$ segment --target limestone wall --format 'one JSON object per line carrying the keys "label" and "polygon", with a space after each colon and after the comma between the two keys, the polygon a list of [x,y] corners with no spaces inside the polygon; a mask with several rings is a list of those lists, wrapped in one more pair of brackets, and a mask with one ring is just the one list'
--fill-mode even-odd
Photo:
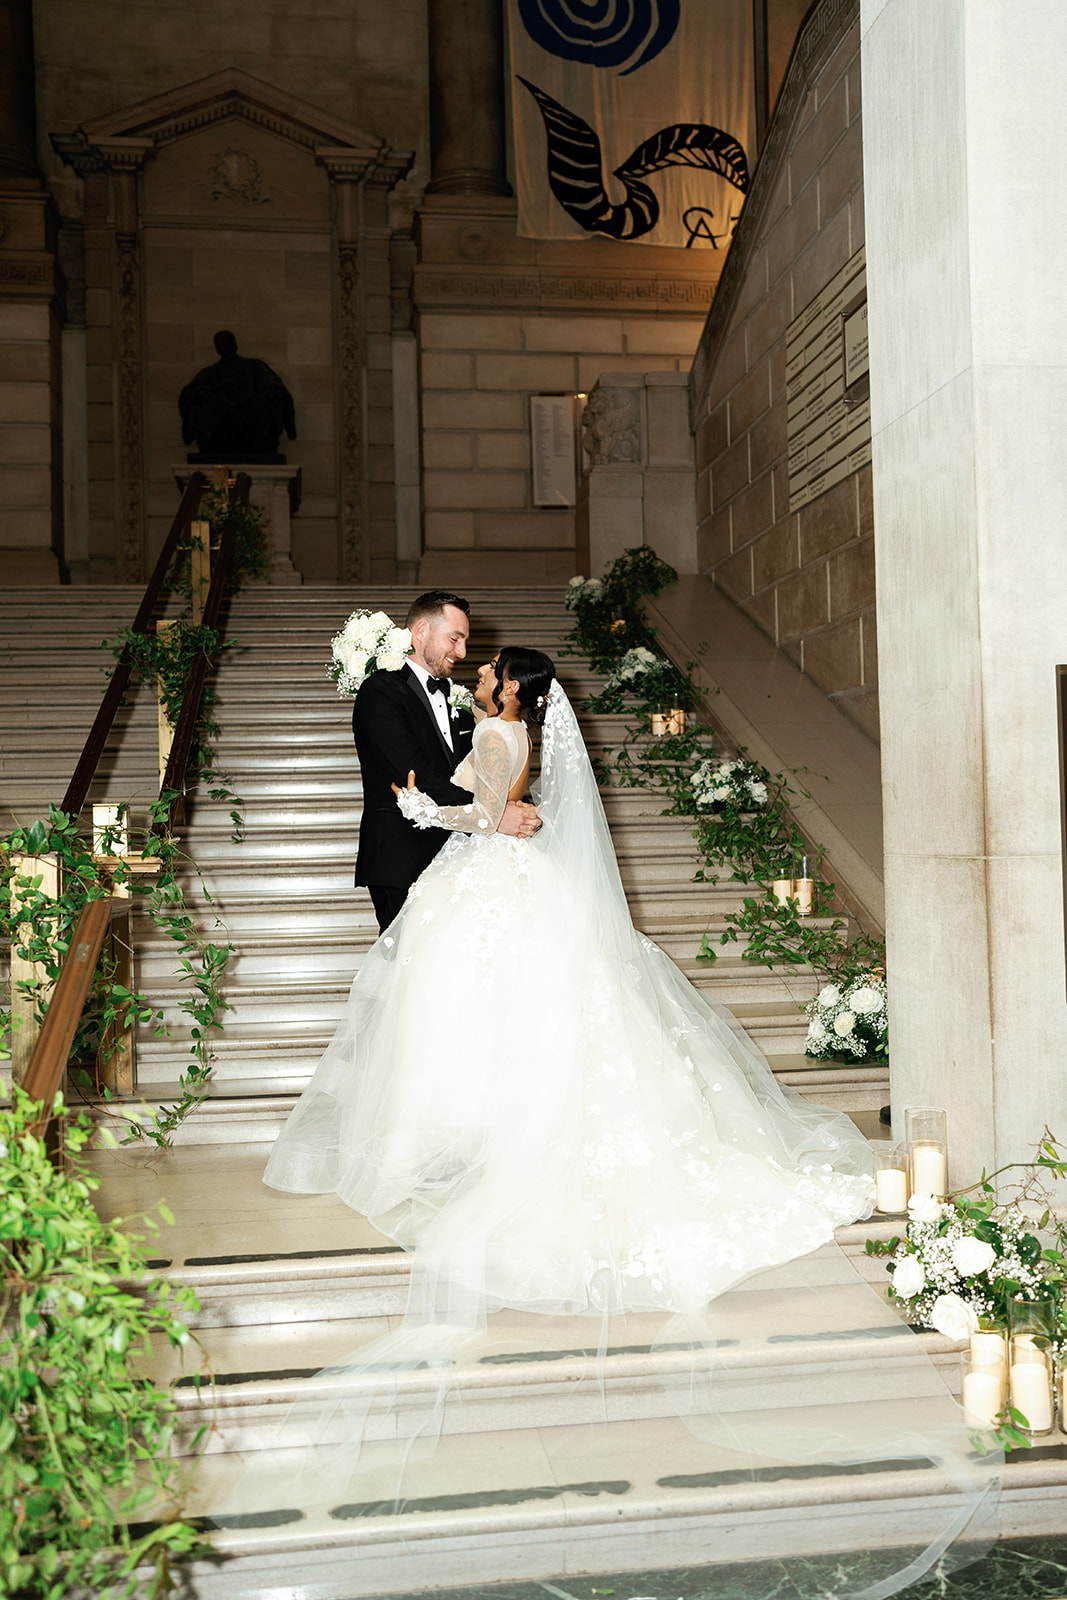
{"label": "limestone wall", "polygon": [[786,362],[786,328],[864,244],[858,5],[849,0],[825,0],[812,13],[797,51],[694,368],[693,403],[697,469],[698,566],[873,737],[878,738],[873,525],[870,466],[863,467],[793,514],[789,510]]}
{"label": "limestone wall", "polygon": [[424,203],[419,216],[420,263],[414,278],[419,343],[425,542],[420,574],[424,582],[556,582],[575,573],[575,510],[533,506],[528,406],[531,393],[588,393],[602,372],[688,371],[722,260],[717,254],[597,241],[544,243],[515,237],[514,202],[506,200],[470,202],[434,195]]}

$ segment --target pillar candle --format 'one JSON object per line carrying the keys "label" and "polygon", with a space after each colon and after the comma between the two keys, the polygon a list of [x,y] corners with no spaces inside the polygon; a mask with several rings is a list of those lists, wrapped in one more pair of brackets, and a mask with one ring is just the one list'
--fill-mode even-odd
{"label": "pillar candle", "polygon": [[911,1151],[912,1177],[912,1193],[926,1193],[943,1199],[947,1191],[947,1159],[944,1151],[934,1144],[917,1144]]}
{"label": "pillar candle", "polygon": [[986,1369],[976,1369],[968,1372],[963,1378],[962,1391],[962,1403],[965,1411],[971,1416],[984,1423],[992,1423],[1001,1409],[1002,1402],[1000,1378],[996,1372]]}
{"label": "pillar candle", "polygon": [[779,878],[772,881],[772,893],[779,904],[784,905],[792,897],[794,890],[794,884],[792,878]]}
{"label": "pillar candle", "polygon": [[907,1175],[901,1168],[878,1168],[875,1173],[876,1193],[876,1209],[881,1212],[902,1213],[907,1209]]}
{"label": "pillar candle", "polygon": [[1014,1362],[1011,1368],[1011,1393],[1012,1405],[1026,1417],[1028,1429],[1033,1432],[1044,1432],[1052,1427],[1051,1395],[1047,1364],[1042,1360],[1038,1362]]}

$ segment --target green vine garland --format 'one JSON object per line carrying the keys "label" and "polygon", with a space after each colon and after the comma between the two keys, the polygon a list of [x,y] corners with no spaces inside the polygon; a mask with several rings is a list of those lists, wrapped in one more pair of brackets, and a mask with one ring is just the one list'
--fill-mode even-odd
{"label": "green vine garland", "polygon": [[[687,720],[686,732],[650,740],[654,715],[671,703],[690,710],[705,698],[691,676],[695,661],[680,668],[662,658],[620,679],[620,665],[656,643],[641,601],[659,592],[678,575],[647,546],[625,551],[599,580],[572,579],[564,601],[576,619],[564,651],[588,656],[595,671],[609,680],[586,704],[594,712],[625,712],[630,722],[622,745],[611,762],[601,764],[601,776],[620,785],[650,787],[663,795],[665,814],[695,818],[694,837],[704,861],[695,880],[716,884],[720,875],[732,875],[757,886],[759,893],[746,896],[740,909],[726,914],[720,945],[744,942],[741,958],[768,966],[810,966],[820,978],[842,983],[873,967],[884,968],[884,942],[861,933],[849,940],[847,919],[837,913],[835,885],[819,878],[823,849],[810,847],[789,813],[789,779],[747,762],[766,790],[766,800],[758,804],[732,798],[702,807],[692,785],[695,764],[709,756],[713,742],[710,731]],[[815,884],[810,912],[802,917],[796,898],[780,903],[773,891],[774,880],[799,875],[791,868],[805,857]],[[705,934],[699,955],[714,960],[717,952]]]}
{"label": "green vine garland", "polygon": [[[163,795],[149,807],[141,842],[141,857],[159,858],[160,869],[148,883],[132,870],[137,841],[131,836],[128,856],[98,862],[78,820],[50,804],[48,818],[16,829],[0,841],[0,927],[21,955],[40,966],[41,978],[18,985],[33,1002],[37,1022],[43,1021],[48,990],[56,978],[82,908],[88,900],[110,896],[116,885],[143,899],[155,925],[175,944],[179,978],[189,991],[179,1005],[191,1024],[190,1062],[179,1078],[180,1096],[175,1105],[158,1107],[147,1122],[127,1116],[124,1144],[145,1138],[164,1149],[183,1120],[203,1100],[212,1071],[211,1032],[221,1026],[227,1006],[220,987],[233,947],[217,914],[214,939],[199,934],[177,875],[181,862],[190,863],[165,825],[173,795]],[[177,719],[190,669],[201,654],[214,664],[222,650],[233,646],[214,629],[192,625],[189,546],[177,554],[168,577],[170,589],[187,600],[185,612],[159,636],[125,632],[105,644],[117,658],[128,644],[140,681],[156,683],[170,721]],[[167,1034],[161,1013],[144,994],[120,983],[105,950],[98,965],[71,1052],[71,1081],[88,1098],[113,1102],[113,1093],[99,1083],[100,1068],[116,1051],[121,1034],[136,1024],[154,1025],[157,1036]],[[220,493],[208,505],[213,527],[232,515],[238,527],[230,589],[266,570],[259,512]],[[218,734],[211,712],[215,694],[206,684],[197,727],[197,775],[213,800],[231,800],[234,842],[242,837],[241,801],[228,777],[217,768],[208,742]],[[54,856],[60,866],[60,898],[43,893],[41,875],[15,869],[14,857]],[[115,830],[104,835],[102,855],[113,847]],[[205,903],[213,910],[211,898],[200,878]]]}

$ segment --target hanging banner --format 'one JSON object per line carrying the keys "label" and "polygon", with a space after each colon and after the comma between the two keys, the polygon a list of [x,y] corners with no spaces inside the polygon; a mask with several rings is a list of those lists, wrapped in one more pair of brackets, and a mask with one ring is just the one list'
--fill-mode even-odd
{"label": "hanging banner", "polygon": [[750,0],[508,0],[512,104],[520,235],[539,238],[582,238],[598,234],[615,239],[722,251],[728,245],[749,181],[748,151],[754,151],[754,107]]}

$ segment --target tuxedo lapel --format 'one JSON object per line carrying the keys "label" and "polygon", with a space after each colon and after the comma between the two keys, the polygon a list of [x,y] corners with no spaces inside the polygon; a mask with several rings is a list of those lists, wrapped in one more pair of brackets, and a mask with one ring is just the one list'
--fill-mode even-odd
{"label": "tuxedo lapel", "polygon": [[417,677],[409,668],[404,667],[405,687],[408,693],[412,695],[419,704],[441,746],[449,763],[450,772],[457,761],[457,756],[446,740],[430,704],[429,699]]}

